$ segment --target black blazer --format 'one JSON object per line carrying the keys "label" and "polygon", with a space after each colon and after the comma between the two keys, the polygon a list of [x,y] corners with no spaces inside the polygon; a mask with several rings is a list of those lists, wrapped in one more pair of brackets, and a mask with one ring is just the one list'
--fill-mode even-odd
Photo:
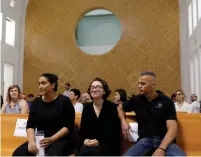
{"label": "black blazer", "polygon": [[104,100],[104,101],[99,117],[97,118],[95,111],[93,107],[93,102],[91,103],[86,104],[84,108],[82,113],[81,126],[81,131],[80,129],[81,137],[81,142],[82,146],[85,139],[96,139],[98,140],[100,145],[105,145],[110,148],[114,155],[120,155],[120,151],[121,147],[120,142],[121,144],[121,127],[120,120],[118,116],[117,105],[108,100]]}

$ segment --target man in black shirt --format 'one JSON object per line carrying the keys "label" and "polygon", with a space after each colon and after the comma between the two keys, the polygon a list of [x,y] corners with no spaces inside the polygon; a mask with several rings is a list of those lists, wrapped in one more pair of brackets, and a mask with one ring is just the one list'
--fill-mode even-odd
{"label": "man in black shirt", "polygon": [[[155,150],[152,156],[186,156],[184,152],[173,142],[175,140],[177,132],[177,121],[175,108],[174,104],[169,97],[165,96],[162,92],[155,90],[156,86],[156,75],[152,72],[143,72],[140,76],[138,81],[139,95],[133,97],[127,102],[119,106],[118,110],[119,112],[119,116],[123,119],[124,115],[123,111],[127,112],[134,111],[136,114],[136,120],[137,118],[139,128],[138,129],[139,138],[138,142],[131,147],[124,155],[127,156],[139,156],[150,150]],[[124,129],[123,133],[126,135],[128,134],[128,125],[126,121],[122,120],[122,125]]]}

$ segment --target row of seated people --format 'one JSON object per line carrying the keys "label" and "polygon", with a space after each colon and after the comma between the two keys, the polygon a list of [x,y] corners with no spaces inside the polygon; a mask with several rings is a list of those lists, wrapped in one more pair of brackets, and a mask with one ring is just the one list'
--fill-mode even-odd
{"label": "row of seated people", "polygon": [[[201,111],[201,101],[197,101],[197,96],[196,94],[192,94],[190,98],[191,103],[189,103],[186,101],[186,97],[183,90],[177,90],[176,92],[172,94],[171,98],[172,100],[175,104],[176,112],[180,112],[195,113],[200,113]],[[71,89],[70,83],[66,83],[64,86],[65,90],[63,94],[64,95],[68,97],[73,101],[75,101],[74,106],[76,109],[77,112],[81,112],[83,108],[83,105],[88,102],[92,102],[91,97],[88,93],[89,93],[89,91],[80,95],[80,91],[77,89]],[[114,93],[113,102],[118,105],[119,104],[121,104],[129,100],[131,98],[127,96],[127,93],[125,89],[116,89]],[[77,99],[74,98],[76,95]],[[133,93],[133,95],[131,97],[135,95]],[[75,107],[76,105],[78,107]],[[80,110],[78,109],[79,107],[80,109]]]}
{"label": "row of seated people", "polygon": [[[28,98],[25,97],[27,96],[23,93],[21,93],[20,87],[17,85],[11,85],[8,89],[7,95],[7,99],[4,104],[3,101],[2,95],[1,97],[1,101],[2,113],[11,113],[16,114],[23,113],[21,114],[28,113],[28,112],[32,103],[34,99],[34,95],[32,94],[28,94]],[[85,105],[86,104],[92,102],[91,95],[90,97],[89,91],[81,94],[80,90],[78,89],[72,88],[74,89],[69,89],[69,92],[66,91],[62,94],[70,98],[75,110],[75,112],[82,112]],[[123,89],[119,89],[115,90],[114,100],[115,104],[118,104],[124,102],[128,100],[127,97],[126,91]],[[28,103],[28,107],[27,109],[27,105]]]}
{"label": "row of seated people", "polygon": [[[137,120],[139,139],[137,143],[130,148],[124,155],[129,156],[140,156],[150,149],[154,149],[153,156],[184,156],[186,155],[180,147],[176,145],[174,141],[176,137],[177,129],[177,118],[174,104],[169,97],[165,96],[162,92],[156,90],[156,75],[152,72],[144,72],[140,74],[138,84],[139,94],[122,104],[117,105],[107,99],[111,92],[107,83],[107,82],[99,78],[93,80],[89,87],[90,94],[93,98],[93,102],[87,104],[84,108],[82,114],[80,130],[80,146],[76,155],[81,156],[95,156],[120,155],[121,151],[121,132],[126,139],[130,128],[124,116],[124,111],[128,112],[135,111]],[[39,89],[41,97],[36,98],[31,106],[27,123],[27,133],[28,141],[20,146],[13,152],[13,156],[28,156],[37,154],[39,148],[44,148],[47,156],[59,156],[68,155],[71,153],[72,131],[74,127],[75,111],[70,99],[57,93],[58,83],[58,78],[55,74],[44,73],[39,79]],[[35,128],[38,131],[43,131],[45,134],[45,138],[40,141],[40,145],[38,148],[35,139]]]}
{"label": "row of seated people", "polygon": [[177,90],[171,97],[171,98],[175,104],[176,111],[179,112],[195,113],[200,113],[201,111],[201,101],[197,101],[197,96],[196,94],[192,94],[190,97],[191,104],[186,101],[186,97],[184,91],[182,90]]}
{"label": "row of seated people", "polygon": [[[8,97],[6,102],[3,105],[2,109],[2,113],[17,113],[15,114],[22,113],[28,113],[28,111],[34,99],[34,95],[29,93],[27,101],[26,96],[25,94],[20,92],[20,87],[16,85],[11,85],[13,86],[10,86],[7,93]],[[186,101],[185,98],[186,98],[183,90],[178,90],[173,94],[172,94],[171,98],[175,105],[176,111],[177,112],[197,113],[201,113],[201,102],[197,101],[197,96],[193,93],[190,98],[191,102],[191,104]],[[92,102],[91,96],[89,95],[90,91],[81,94],[80,90],[78,89],[72,88],[74,89],[69,89],[71,84],[67,83],[64,85],[67,86],[68,84],[68,90],[64,91],[63,95],[69,97],[74,107],[76,113],[77,112],[82,112],[85,105],[86,104]],[[113,102],[118,105],[122,104],[130,99],[127,95],[126,91],[123,89],[116,89],[114,95],[114,100]],[[3,102],[3,99],[0,101]],[[28,103],[28,107],[27,109],[27,105]]]}

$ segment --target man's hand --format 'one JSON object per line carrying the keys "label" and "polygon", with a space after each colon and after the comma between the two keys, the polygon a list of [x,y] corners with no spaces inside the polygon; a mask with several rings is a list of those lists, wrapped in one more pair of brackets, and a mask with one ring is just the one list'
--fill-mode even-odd
{"label": "man's hand", "polygon": [[28,151],[34,154],[35,156],[38,152],[38,149],[35,141],[31,141],[33,142],[29,142],[28,145]]}
{"label": "man's hand", "polygon": [[48,138],[45,138],[41,140],[40,141],[40,147],[45,148],[49,146],[53,141],[50,137],[46,137]]}
{"label": "man's hand", "polygon": [[125,118],[125,114],[123,110],[122,104],[119,104],[118,109],[117,107],[118,113],[118,115],[121,121],[121,125],[122,133],[125,139],[127,140],[128,139],[129,131],[129,129],[132,133],[133,131],[130,126],[127,122]]}
{"label": "man's hand", "polygon": [[126,120],[122,120],[121,123],[122,133],[125,139],[128,140],[129,130],[132,132],[134,131],[132,129]]}
{"label": "man's hand", "polygon": [[165,151],[161,150],[163,149],[157,148],[159,149],[156,149],[152,156],[165,156]]}

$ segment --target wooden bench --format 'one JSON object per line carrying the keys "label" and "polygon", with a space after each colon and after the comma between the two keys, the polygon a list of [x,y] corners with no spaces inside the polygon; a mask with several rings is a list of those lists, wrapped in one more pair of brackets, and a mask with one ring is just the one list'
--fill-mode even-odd
{"label": "wooden bench", "polygon": [[[185,151],[188,156],[201,156],[201,114],[193,114],[179,113],[177,114],[178,120],[178,129],[177,144]],[[16,120],[19,118],[23,119],[27,119],[29,115],[9,114],[1,114],[1,156],[11,156],[14,150],[21,144],[27,140],[27,138],[13,136],[16,123]],[[126,118],[129,123],[132,122],[136,122],[135,115],[135,113],[126,113]],[[130,146],[134,143],[123,140],[122,144],[123,144],[122,148],[124,153]],[[76,112],[75,124],[80,127],[81,114]]]}
{"label": "wooden bench", "polygon": [[201,156],[201,114],[195,114],[179,113],[177,114],[178,124],[178,131],[176,141],[179,146],[183,149],[188,156]]}
{"label": "wooden bench", "polygon": [[[11,156],[14,150],[23,143],[27,141],[27,138],[23,137],[18,137],[14,136],[13,137],[16,124],[17,119],[28,119],[28,115],[18,114],[1,114],[1,153],[0,155],[3,156]],[[76,113],[75,124],[78,126],[80,126],[81,117],[81,113]]]}
{"label": "wooden bench", "polygon": [[13,151],[21,144],[26,141],[27,141],[27,138],[21,137],[17,137],[13,136],[14,134],[15,127],[16,125],[16,121],[18,118],[23,119],[27,119],[28,117],[28,115],[16,114],[1,114],[1,156],[11,156]]}

